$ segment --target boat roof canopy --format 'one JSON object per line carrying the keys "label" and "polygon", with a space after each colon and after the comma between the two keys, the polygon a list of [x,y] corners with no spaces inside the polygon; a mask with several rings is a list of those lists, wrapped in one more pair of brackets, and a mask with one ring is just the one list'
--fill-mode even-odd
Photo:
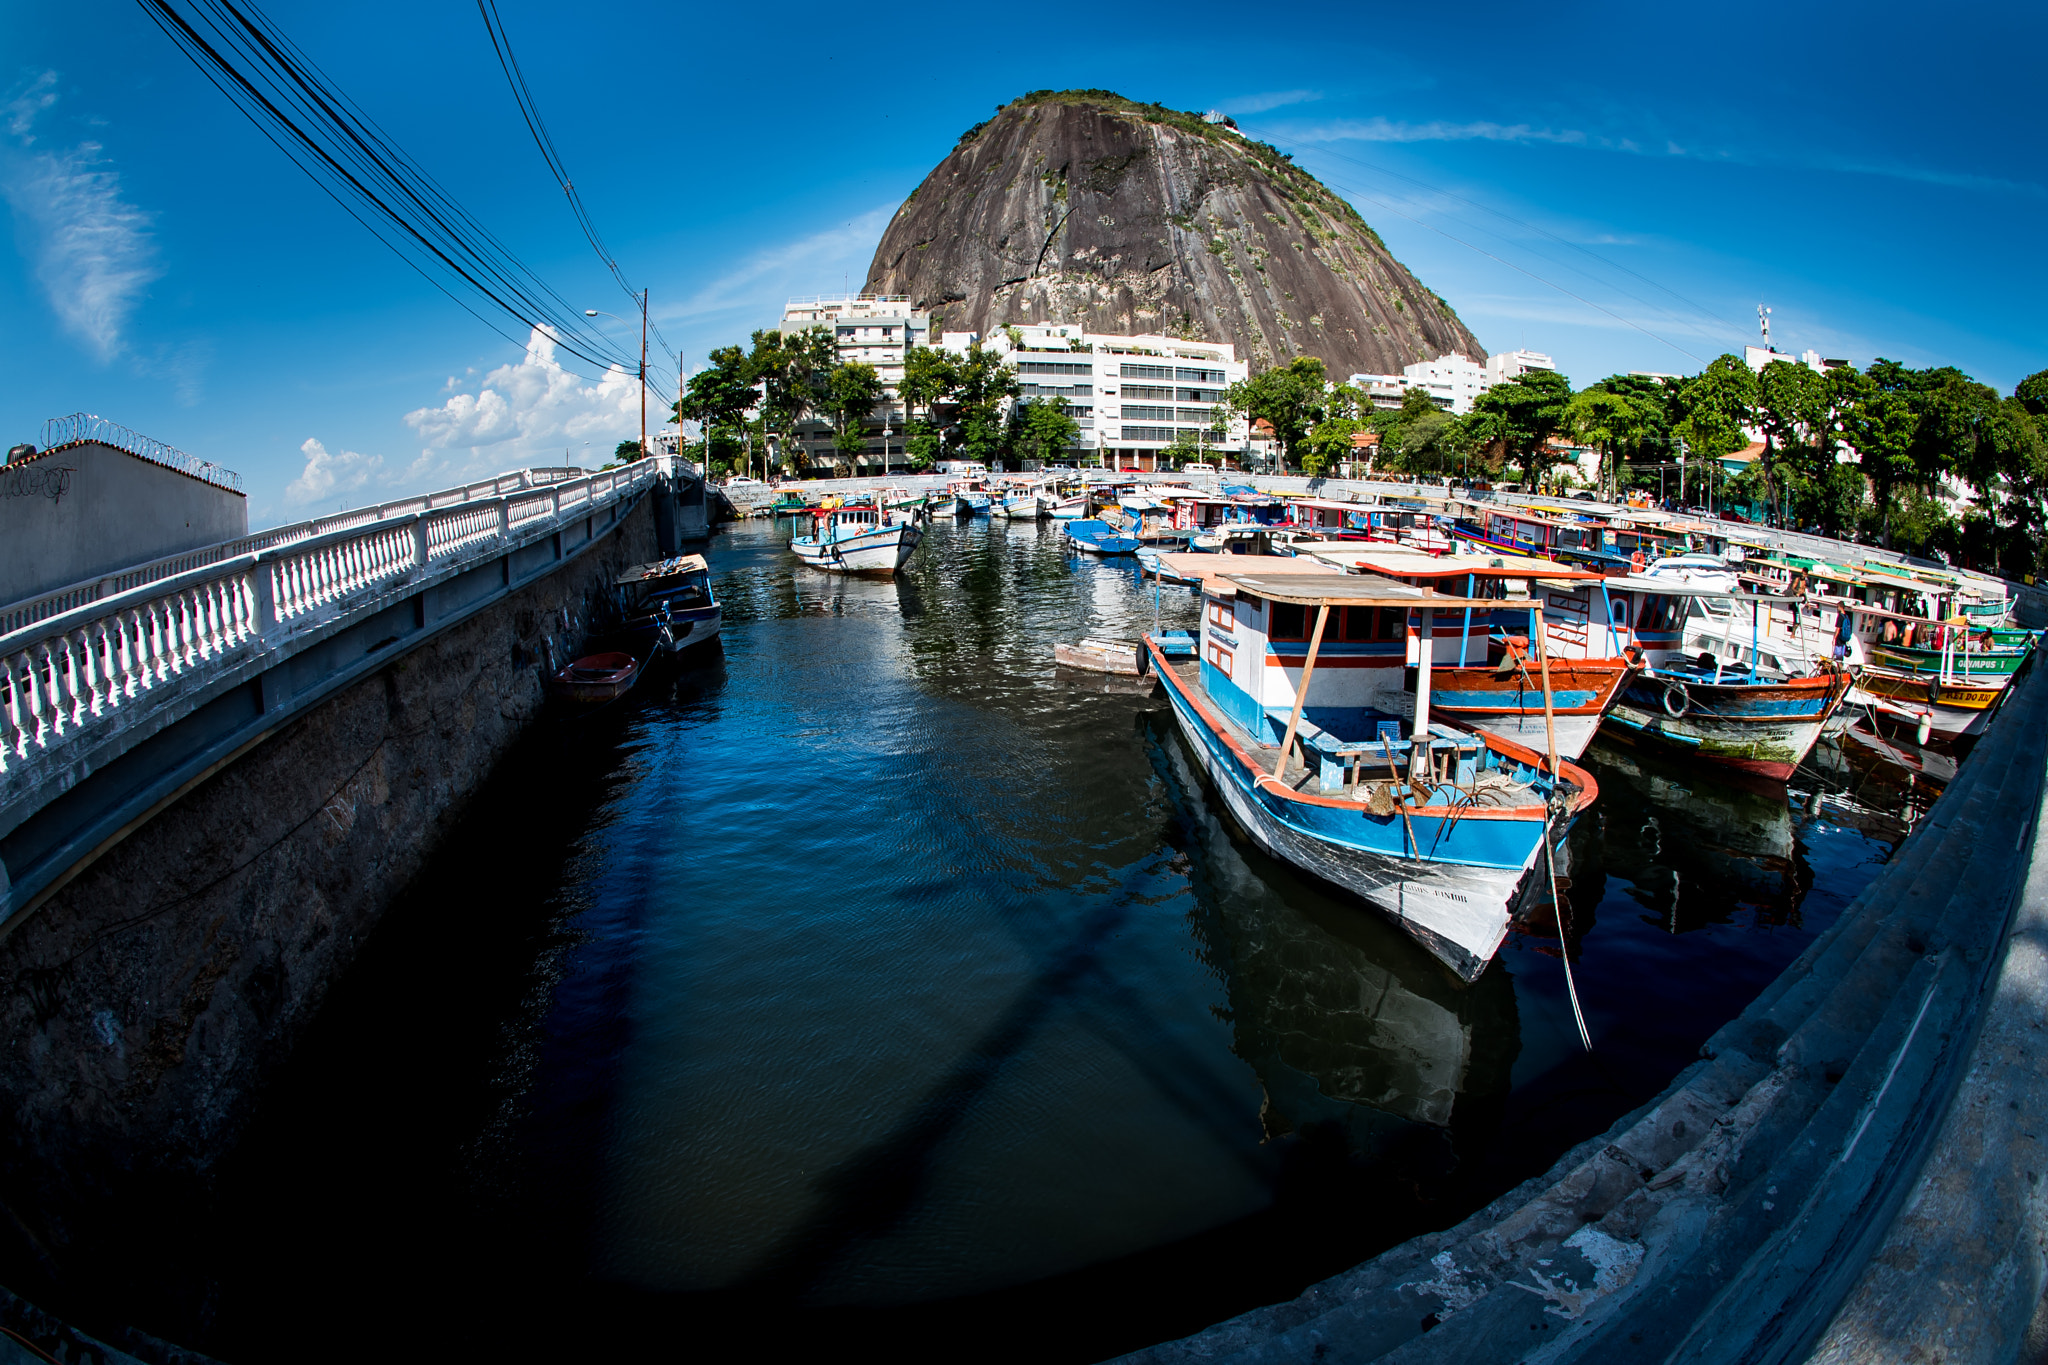
{"label": "boat roof canopy", "polygon": [[1712,588],[1691,584],[1671,577],[1632,574],[1608,576],[1605,584],[1610,591],[1633,591],[1678,597],[1724,599],[1779,605],[1798,603],[1804,600],[1801,596],[1790,595],[1778,596],[1739,590]]}
{"label": "boat roof canopy", "polygon": [[708,563],[702,555],[691,554],[635,566],[622,573],[614,582],[619,585],[635,584],[652,579],[665,578],[695,571],[708,571]]}
{"label": "boat roof canopy", "polygon": [[1241,594],[1279,602],[1309,606],[1336,605],[1361,606],[1411,606],[1426,599],[1435,600],[1435,596],[1420,588],[1372,575],[1317,573],[1296,568],[1278,572],[1226,572],[1215,577]]}
{"label": "boat roof canopy", "polygon": [[1548,558],[1529,556],[1439,556],[1401,547],[1338,541],[1296,544],[1297,556],[1306,554],[1345,569],[1355,569],[1388,576],[1430,578],[1454,578],[1477,574],[1492,577],[1553,580],[1600,579],[1605,576],[1597,571],[1571,566]]}

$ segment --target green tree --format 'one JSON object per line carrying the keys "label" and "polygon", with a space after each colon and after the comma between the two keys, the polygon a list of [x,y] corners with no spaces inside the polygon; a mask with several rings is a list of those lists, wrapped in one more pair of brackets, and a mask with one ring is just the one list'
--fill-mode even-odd
{"label": "green tree", "polygon": [[1068,414],[1065,398],[1054,396],[1028,398],[1015,406],[1011,412],[1010,448],[1021,457],[1048,462],[1077,442],[1080,424]]}
{"label": "green tree", "polygon": [[1182,427],[1177,431],[1171,443],[1160,452],[1168,467],[1177,470],[1190,461],[1200,461],[1205,454],[1200,440],[1194,432]]}
{"label": "green tree", "polygon": [[1263,419],[1273,427],[1283,467],[1293,464],[1295,451],[1315,425],[1323,419],[1327,405],[1327,383],[1325,367],[1320,358],[1304,356],[1230,386],[1225,395],[1225,405],[1254,422]]}
{"label": "green tree", "polygon": [[615,459],[620,462],[628,462],[640,459],[645,453],[639,440],[635,439],[629,439],[620,441],[615,448]]}
{"label": "green tree", "polygon": [[759,402],[754,371],[747,356],[735,345],[712,350],[708,367],[689,377],[683,392],[673,408],[679,422],[684,419],[698,420],[706,428],[706,445],[716,446],[711,430],[721,428],[733,432],[749,471],[751,467],[751,443],[746,414]]}
{"label": "green tree", "polygon": [[1604,492],[1618,491],[1621,482],[1620,467],[1623,456],[1639,442],[1647,424],[1645,414],[1635,401],[1609,389],[1590,387],[1571,398],[1565,409],[1563,426],[1575,439],[1594,446],[1600,453],[1600,485]]}
{"label": "green tree", "polygon": [[1468,456],[1472,447],[1472,439],[1467,423],[1446,411],[1436,410],[1422,415],[1401,430],[1393,453],[1397,467],[1412,473],[1447,475]]}
{"label": "green tree", "polygon": [[822,404],[835,429],[834,446],[850,463],[857,463],[863,447],[865,422],[884,395],[885,387],[879,373],[872,364],[857,361],[840,364],[830,371]]}
{"label": "green tree", "polygon": [[1880,357],[1872,363],[1851,395],[1843,419],[1845,439],[1858,453],[1860,469],[1870,481],[1874,501],[1873,514],[1880,545],[1891,547],[1891,517],[1894,491],[1900,484],[1915,482],[1915,467],[1911,455],[1919,417],[1912,400],[1912,371],[1897,362]]}
{"label": "green tree", "polygon": [[1003,417],[1004,403],[1019,396],[1020,386],[1013,369],[1004,362],[1001,355],[974,342],[956,362],[956,380],[951,396],[957,434],[957,448],[968,458],[994,468],[1003,466],[1006,452],[1007,427]]}
{"label": "green tree", "polygon": [[1485,390],[1475,401],[1469,425],[1473,435],[1484,442],[1496,461],[1512,460],[1521,467],[1527,488],[1540,487],[1547,469],[1557,460],[1548,443],[1561,429],[1572,393],[1569,381],[1555,371],[1530,371]]}
{"label": "green tree", "polygon": [[1349,385],[1338,385],[1325,399],[1323,416],[1304,438],[1301,468],[1312,478],[1319,477],[1331,466],[1350,459],[1354,448],[1354,435],[1366,429],[1366,422],[1359,412],[1366,401],[1363,394]]}

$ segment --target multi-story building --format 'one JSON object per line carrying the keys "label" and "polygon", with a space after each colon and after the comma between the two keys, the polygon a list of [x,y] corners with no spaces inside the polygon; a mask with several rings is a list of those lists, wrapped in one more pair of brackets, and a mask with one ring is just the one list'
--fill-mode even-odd
{"label": "multi-story building", "polygon": [[1223,409],[1225,390],[1248,376],[1248,365],[1236,358],[1233,344],[1189,341],[1160,335],[1127,336],[1084,332],[1079,326],[1032,324],[1004,328],[985,337],[967,333],[946,335],[939,344],[963,353],[977,341],[1015,369],[1023,398],[1060,396],[1081,428],[1071,456],[1115,467],[1158,468],[1160,452],[1182,433],[1219,452],[1242,452],[1250,435],[1244,419]]}
{"label": "multi-story building", "polygon": [[1370,406],[1376,409],[1395,410],[1401,407],[1407,383],[1405,375],[1356,373],[1349,376],[1347,383],[1364,395]]}
{"label": "multi-story building", "polygon": [[[905,416],[897,394],[908,348],[929,344],[929,313],[911,309],[908,297],[853,294],[793,298],[787,303],[780,327],[785,334],[822,326],[832,329],[841,363],[864,362],[875,366],[885,386],[885,397],[866,423],[861,461],[882,462],[886,439],[891,463],[902,462]],[[833,430],[828,420],[813,418],[788,435],[803,464],[820,465],[837,463],[841,458],[833,444]]]}
{"label": "multi-story building", "polygon": [[1485,364],[1485,388],[1505,382],[1534,371],[1555,371],[1556,366],[1552,356],[1524,349],[1490,355]]}
{"label": "multi-story building", "polygon": [[1403,367],[1406,387],[1426,389],[1439,407],[1461,415],[1471,411],[1473,400],[1489,386],[1485,368],[1460,354],[1453,353]]}

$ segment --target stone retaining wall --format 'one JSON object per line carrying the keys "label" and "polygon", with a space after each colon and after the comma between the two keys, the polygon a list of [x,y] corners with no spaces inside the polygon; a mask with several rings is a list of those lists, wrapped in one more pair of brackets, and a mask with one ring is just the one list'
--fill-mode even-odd
{"label": "stone retaining wall", "polygon": [[263,1081],[281,1062],[367,934],[542,704],[541,660],[573,650],[604,610],[611,580],[628,565],[657,557],[652,501],[645,499],[600,539],[557,570],[443,630],[298,717],[139,827],[0,940],[0,1010],[7,1044],[0,1051],[0,1191],[15,1234],[10,1261],[90,1278],[105,1261],[94,1247],[104,1212],[179,1200],[202,1186],[214,1161],[233,1146]]}

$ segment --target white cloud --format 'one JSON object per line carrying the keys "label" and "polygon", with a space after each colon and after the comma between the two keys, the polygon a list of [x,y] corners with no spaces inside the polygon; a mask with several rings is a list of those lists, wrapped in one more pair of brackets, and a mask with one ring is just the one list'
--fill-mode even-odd
{"label": "white cloud", "polygon": [[[641,401],[638,377],[615,366],[594,383],[565,370],[556,359],[556,340],[548,330],[535,328],[521,360],[488,372],[475,393],[461,387],[438,406],[417,408],[403,418],[426,442],[420,456],[406,472],[406,483],[445,482],[529,465],[600,464],[609,460],[618,441],[639,435]],[[651,431],[669,417],[665,404],[650,394],[648,419]]]}
{"label": "white cloud", "polygon": [[147,288],[163,274],[149,230],[154,217],[123,199],[118,172],[110,168],[98,143],[87,140],[67,151],[30,151],[36,141],[33,126],[37,116],[56,104],[55,72],[45,73],[4,106],[7,131],[16,145],[0,149],[0,192],[11,205],[26,254],[33,258],[35,274],[64,328],[90,347],[103,363],[121,352],[126,324]]}
{"label": "white cloud", "polygon": [[1219,111],[1233,116],[1258,114],[1282,107],[1317,101],[1323,98],[1320,91],[1294,90],[1251,95],[1223,102],[1217,106]]}
{"label": "white cloud", "polygon": [[[780,318],[788,297],[859,289],[883,231],[897,210],[894,204],[875,208],[835,228],[753,254],[731,270],[706,284],[676,309],[655,309],[659,320],[681,320],[741,309],[759,317]],[[837,273],[847,281],[844,286],[830,278]]]}
{"label": "white cloud", "polygon": [[1310,142],[1339,141],[1359,141],[1393,143],[1478,140],[1583,144],[1590,140],[1583,131],[1540,128],[1526,123],[1504,124],[1488,121],[1457,122],[1437,120],[1420,123],[1398,122],[1377,116],[1369,119],[1337,120],[1289,131],[1291,139]]}
{"label": "white cloud", "polygon": [[284,497],[288,505],[300,507],[323,502],[339,494],[346,494],[363,488],[380,473],[384,462],[381,456],[368,456],[351,450],[332,455],[318,439],[307,439],[300,448],[306,459],[302,473],[286,487]]}

